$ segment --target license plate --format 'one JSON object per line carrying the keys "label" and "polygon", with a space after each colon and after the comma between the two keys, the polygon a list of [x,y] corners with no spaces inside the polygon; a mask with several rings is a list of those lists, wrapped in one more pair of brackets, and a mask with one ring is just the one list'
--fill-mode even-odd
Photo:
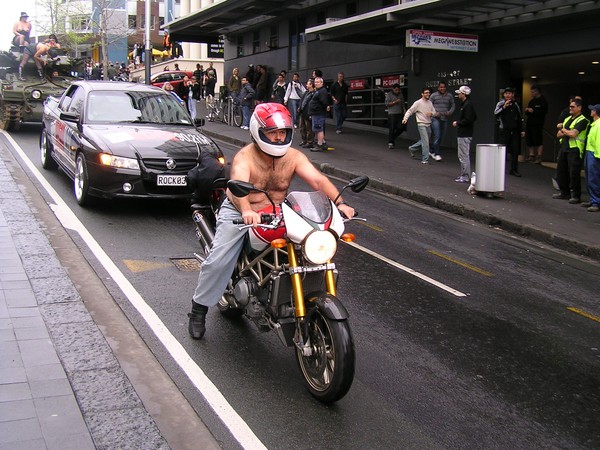
{"label": "license plate", "polygon": [[157,175],[157,186],[186,186],[187,184],[185,175]]}

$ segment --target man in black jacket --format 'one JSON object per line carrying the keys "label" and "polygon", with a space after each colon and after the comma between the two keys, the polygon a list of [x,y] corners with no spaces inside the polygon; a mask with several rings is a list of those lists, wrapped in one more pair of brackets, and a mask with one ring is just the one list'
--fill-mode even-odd
{"label": "man in black jacket", "polygon": [[317,140],[317,145],[310,151],[323,151],[328,149],[325,139],[325,125],[326,113],[330,110],[329,101],[329,95],[321,77],[315,77],[315,92],[309,103],[309,115],[311,116],[312,124],[312,129]]}
{"label": "man in black jacket", "polygon": [[504,91],[504,99],[497,103],[494,113],[500,122],[500,143],[506,146],[506,150],[511,156],[511,164],[509,174],[520,178],[521,176],[518,170],[518,160],[521,150],[521,143],[520,139],[524,136],[523,127],[523,122],[521,109],[514,98],[514,89],[508,86]]}
{"label": "man in black jacket", "polygon": [[471,170],[470,161],[470,148],[472,140],[474,124],[477,117],[470,98],[471,90],[468,86],[462,86],[454,92],[457,94],[460,101],[462,102],[458,120],[453,122],[453,127],[457,128],[458,157],[460,162],[461,170],[461,175],[454,180],[459,183],[469,183]]}

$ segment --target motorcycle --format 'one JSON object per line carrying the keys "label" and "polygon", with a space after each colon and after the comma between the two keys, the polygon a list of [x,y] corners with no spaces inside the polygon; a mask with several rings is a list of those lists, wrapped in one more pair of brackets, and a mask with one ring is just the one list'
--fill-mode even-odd
{"label": "motorcycle", "polygon": [[[249,230],[235,270],[226,290],[218,304],[219,311],[229,319],[245,315],[263,332],[274,330],[284,345],[295,348],[296,360],[309,392],[321,402],[328,403],[341,399],[349,390],[353,382],[355,367],[355,354],[353,338],[348,320],[349,314],[336,295],[337,269],[332,260],[336,252],[338,240],[354,241],[354,234],[344,234],[344,223],[351,220],[366,220],[355,218],[343,218],[333,202],[320,192],[290,192],[281,205],[275,205],[267,192],[245,182],[230,180],[226,185],[235,196],[243,197],[254,191],[265,194],[272,205],[261,211],[261,223],[254,227],[245,224],[239,219],[240,226]],[[217,183],[206,204],[194,204],[192,217],[196,225],[196,233],[205,255],[210,251],[219,201],[225,190],[222,178]],[[357,193],[363,190],[369,182],[368,177],[359,177],[352,180],[340,191],[340,195],[348,188]],[[195,254],[201,263],[204,259],[204,255]]]}

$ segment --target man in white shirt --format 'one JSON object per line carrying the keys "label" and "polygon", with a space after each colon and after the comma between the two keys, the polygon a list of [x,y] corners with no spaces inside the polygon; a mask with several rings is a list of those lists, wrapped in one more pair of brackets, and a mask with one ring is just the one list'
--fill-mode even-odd
{"label": "man in white shirt", "polygon": [[431,118],[437,113],[430,99],[431,92],[429,88],[423,88],[421,95],[421,99],[415,101],[411,107],[405,113],[402,123],[406,124],[411,115],[416,114],[417,125],[420,137],[420,141],[410,146],[409,149],[413,158],[420,145],[422,153],[422,164],[429,164],[431,129]]}

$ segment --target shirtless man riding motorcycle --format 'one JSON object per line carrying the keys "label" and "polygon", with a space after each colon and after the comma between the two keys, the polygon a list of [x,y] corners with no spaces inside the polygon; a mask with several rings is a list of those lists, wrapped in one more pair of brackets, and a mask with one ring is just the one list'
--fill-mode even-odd
{"label": "shirtless man riding motorcycle", "polygon": [[[266,190],[276,204],[282,204],[293,177],[296,174],[315,190],[320,191],[333,201],[339,195],[339,191],[326,176],[317,170],[303,153],[291,147],[294,129],[291,115],[284,105],[273,103],[264,103],[257,105],[251,118],[249,127],[253,142],[245,146],[236,155],[231,166],[231,179],[249,182],[260,189]],[[202,265],[197,285],[193,297],[188,330],[191,337],[195,339],[201,339],[205,332],[205,318],[209,307],[216,305],[225,291],[242,248],[247,229],[241,230],[233,221],[242,217],[244,224],[256,226],[261,220],[259,211],[271,204],[263,193],[252,193],[246,197],[236,197],[227,189],[227,197],[220,208],[215,236],[210,253]],[[347,217],[353,217],[355,213],[354,209],[345,203],[341,197],[337,199],[337,208]]]}

